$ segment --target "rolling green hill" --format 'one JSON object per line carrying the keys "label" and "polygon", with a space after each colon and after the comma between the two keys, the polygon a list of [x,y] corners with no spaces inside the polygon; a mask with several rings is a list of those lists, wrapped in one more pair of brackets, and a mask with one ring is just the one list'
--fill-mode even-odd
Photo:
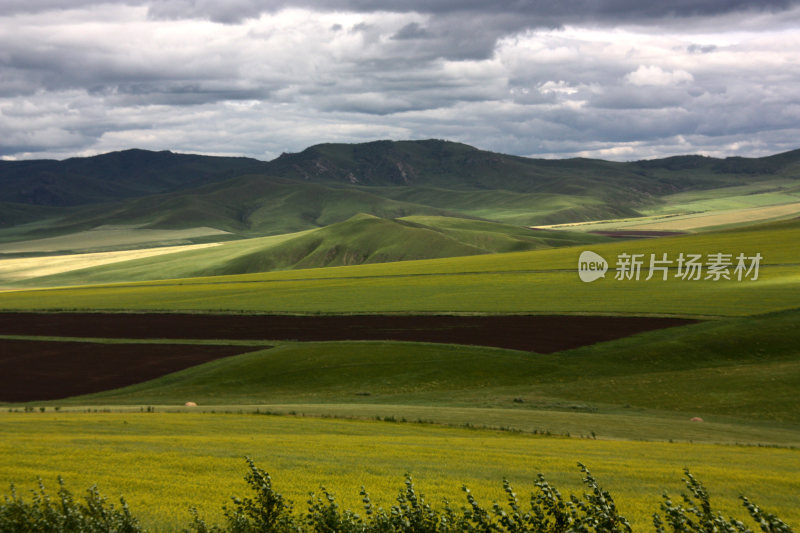
{"label": "rolling green hill", "polygon": [[411,217],[389,220],[361,213],[345,221],[314,230],[276,236],[240,240],[209,248],[173,253],[77,270],[18,282],[15,286],[48,286],[226,275],[397,261],[540,249],[553,247],[604,242],[610,238],[582,233],[555,231],[538,231],[495,223],[444,217]]}
{"label": "rolling green hill", "polygon": [[796,424],[800,423],[800,413],[796,408],[796,391],[800,383],[800,331],[796,326],[800,311],[794,310],[754,317],[721,320],[655,331],[559,353],[544,355],[482,347],[388,342],[344,342],[288,343],[269,350],[222,359],[131,387],[68,400],[70,404],[181,404],[184,397],[205,404],[324,403],[353,403],[571,409],[578,404],[582,410],[612,412],[621,409],[646,409]]}
{"label": "rolling green hill", "polygon": [[[417,313],[421,312],[534,313],[607,313],[742,316],[794,308],[800,300],[800,263],[796,247],[800,237],[800,219],[749,228],[643,240],[592,244],[590,249],[606,258],[613,270],[619,253],[642,254],[645,261],[666,253],[673,263],[665,281],[660,274],[648,281],[646,264],[639,280],[616,280],[611,269],[603,280],[584,284],[578,277],[578,257],[587,246],[447,258],[223,276],[187,278],[163,281],[39,290],[0,292],[0,307],[7,309],[61,309],[266,312],[289,313]],[[716,253],[762,255],[758,280],[686,280],[675,278],[679,253],[707,255]]]}
{"label": "rolling green hill", "polygon": [[188,191],[181,191],[134,199],[123,202],[94,205],[66,210],[57,210],[39,224],[0,229],[0,242],[36,239],[88,230],[105,225],[120,225],[153,229],[183,229],[208,226],[247,237],[283,234],[321,227],[346,220],[359,213],[366,213],[385,218],[394,218],[414,214],[451,216],[455,214],[446,209],[386,198],[369,191],[315,183],[299,182],[259,175],[246,175],[218,184],[208,185]]}

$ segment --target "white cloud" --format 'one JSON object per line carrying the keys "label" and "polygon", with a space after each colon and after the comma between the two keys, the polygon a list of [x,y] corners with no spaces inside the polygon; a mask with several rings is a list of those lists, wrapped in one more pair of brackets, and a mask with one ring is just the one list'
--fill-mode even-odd
{"label": "white cloud", "polygon": [[551,93],[569,95],[577,93],[578,89],[570,85],[562,79],[558,81],[548,81],[543,83],[538,86],[538,91],[543,94],[547,94]]}
{"label": "white cloud", "polygon": [[666,71],[658,66],[651,65],[649,66],[639,66],[636,71],[627,74],[625,78],[628,83],[638,86],[646,86],[650,85],[659,86],[676,85],[693,81],[694,77],[688,72],[684,70],[678,69],[670,71]]}

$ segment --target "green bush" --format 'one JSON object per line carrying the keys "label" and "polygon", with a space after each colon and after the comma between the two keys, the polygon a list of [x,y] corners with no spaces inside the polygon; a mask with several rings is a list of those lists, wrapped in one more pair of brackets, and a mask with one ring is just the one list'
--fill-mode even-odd
{"label": "green bush", "polygon": [[31,503],[27,503],[16,494],[15,486],[11,485],[11,496],[4,496],[4,503],[0,505],[0,532],[9,533],[137,533],[142,531],[137,520],[131,515],[124,499],[120,498],[121,507],[117,508],[112,504],[108,504],[106,498],[100,496],[95,486],[88,489],[84,504],[76,502],[71,493],[65,488],[63,478],[58,477],[59,488],[56,501],[50,499],[40,478],[38,491],[33,491]]}
{"label": "green bush", "polygon": [[[682,499],[688,507],[684,507],[680,504],[674,504],[667,494],[663,496],[664,500],[659,507],[665,514],[666,524],[672,532],[681,533],[702,532],[739,533],[752,532],[742,522],[732,518],[726,519],[718,512],[712,511],[707,490],[686,468],[684,481],[691,494],[682,494]],[[741,496],[744,506],[763,532],[768,533],[792,533],[791,528],[774,515],[763,511],[745,497]],[[660,516],[657,512],[654,516],[654,525],[658,533],[667,531]]]}
{"label": "green bush", "polygon": [[[415,489],[410,475],[406,475],[405,486],[390,509],[375,508],[363,486],[360,492],[364,506],[363,516],[349,510],[341,510],[332,494],[323,488],[321,496],[311,493],[305,515],[293,515],[292,506],[273,490],[269,475],[247,459],[250,470],[245,479],[256,494],[256,499],[234,499],[234,509],[226,509],[227,529],[216,526],[209,529],[195,513],[195,521],[190,530],[196,533],[304,532],[327,533],[551,533],[630,533],[632,529],[627,519],[619,513],[611,495],[601,487],[585,466],[579,463],[587,491],[579,498],[573,495],[566,499],[539,474],[535,491],[530,498],[530,509],[524,511],[508,480],[502,480],[506,497],[505,506],[495,502],[490,509],[481,506],[467,488],[463,487],[468,505],[456,512],[445,499],[443,510],[434,509]],[[727,519],[712,510],[708,491],[687,469],[685,482],[690,494],[681,496],[688,507],[674,505],[666,494],[660,508],[666,518],[654,514],[654,525],[658,533],[700,533],[753,532],[741,522],[733,518]],[[787,533],[793,531],[773,514],[765,513],[743,496],[743,504],[764,533]]]}
{"label": "green bush", "polygon": [[[442,509],[434,509],[415,488],[411,476],[407,475],[394,505],[388,510],[373,505],[365,489],[361,489],[363,513],[340,509],[333,494],[322,487],[321,494],[310,493],[305,514],[295,512],[292,504],[273,488],[270,475],[247,458],[248,470],[245,479],[252,492],[249,498],[232,497],[232,505],[223,507],[225,525],[208,525],[195,509],[186,533],[550,533],[631,533],[632,529],[627,519],[619,513],[611,495],[601,487],[585,466],[579,463],[587,490],[579,497],[565,498],[540,474],[525,510],[508,481],[503,479],[505,502],[483,507],[464,486],[467,504],[457,511],[445,500]],[[95,486],[89,489],[84,504],[76,502],[59,477],[58,501],[51,501],[41,481],[29,504],[18,496],[12,484],[11,493],[0,506],[0,533],[139,533],[144,531],[132,516],[123,498],[119,508],[107,503]],[[682,503],[675,503],[665,493],[658,512],[653,515],[656,533],[753,533],[742,521],[726,517],[712,509],[708,491],[689,471],[685,470],[688,494],[682,494]],[[743,505],[763,533],[791,533],[791,528],[774,515],[766,512],[742,496]]]}

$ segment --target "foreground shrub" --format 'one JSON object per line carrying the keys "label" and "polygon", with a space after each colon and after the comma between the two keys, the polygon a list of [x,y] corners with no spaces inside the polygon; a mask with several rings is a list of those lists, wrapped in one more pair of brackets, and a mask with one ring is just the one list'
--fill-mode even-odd
{"label": "foreground shrub", "polygon": [[[711,507],[707,490],[686,468],[684,481],[690,494],[682,494],[682,500],[689,507],[684,507],[680,504],[674,504],[668,495],[664,495],[660,508],[665,514],[666,525],[674,532],[703,532],[738,533],[753,532],[741,522],[733,518],[725,519],[721,513],[713,511]],[[743,505],[764,533],[792,533],[791,528],[776,516],[765,512],[742,495]],[[654,525],[658,533],[665,532],[665,523],[657,512],[654,516]]]}
{"label": "foreground shrub", "polygon": [[108,504],[106,498],[100,496],[95,485],[88,490],[85,499],[85,504],[76,502],[70,492],[65,488],[63,478],[58,477],[59,488],[55,502],[49,497],[40,478],[38,491],[33,491],[31,503],[26,502],[16,494],[15,486],[11,485],[11,496],[4,496],[4,503],[0,505],[0,532],[5,533],[137,533],[142,531],[137,520],[131,515],[124,499],[120,498],[121,507],[117,508],[112,504]]}
{"label": "foreground shrub", "polygon": [[[269,475],[247,459],[250,471],[245,478],[257,497],[251,499],[233,498],[234,509],[224,509],[228,528],[208,527],[195,512],[195,520],[189,530],[198,533],[304,532],[325,533],[561,533],[632,533],[632,528],[628,520],[619,513],[611,495],[601,487],[585,466],[579,463],[587,491],[579,498],[573,495],[566,499],[539,474],[529,501],[530,510],[524,510],[508,480],[503,480],[506,504],[495,503],[488,509],[482,506],[465,486],[467,505],[456,512],[445,499],[442,510],[434,509],[414,487],[411,476],[406,474],[405,485],[389,510],[373,507],[367,491],[362,487],[363,516],[350,510],[341,510],[332,494],[323,488],[321,495],[311,494],[305,515],[294,514],[290,503],[273,489]],[[754,533],[737,519],[725,519],[720,513],[712,511],[708,491],[687,469],[685,482],[690,494],[681,496],[687,507],[673,504],[666,494],[660,508],[666,519],[655,513],[654,523],[657,533]],[[791,529],[777,517],[763,511],[743,497],[743,505],[764,533],[791,533]]]}
{"label": "foreground shrub", "polygon": [[[445,500],[442,509],[433,508],[415,488],[411,476],[406,475],[405,483],[390,509],[375,508],[363,487],[360,492],[363,504],[362,514],[340,508],[333,494],[322,488],[320,494],[310,494],[305,513],[295,512],[292,504],[273,488],[271,476],[247,458],[248,472],[244,477],[252,492],[249,498],[232,497],[232,505],[223,507],[225,525],[207,525],[196,510],[192,510],[193,520],[186,531],[196,533],[493,533],[631,533],[632,529],[627,519],[619,513],[611,495],[601,487],[586,467],[579,463],[586,489],[582,496],[565,498],[539,474],[525,510],[508,481],[503,479],[505,501],[484,508],[464,486],[467,504],[457,511]],[[20,498],[12,484],[11,493],[0,506],[0,533],[139,533],[143,531],[122,498],[120,508],[110,505],[93,486],[85,497],[86,504],[76,502],[59,477],[58,499],[52,502],[41,482],[29,503]],[[685,469],[687,493],[681,495],[682,503],[674,503],[667,494],[653,518],[656,533],[753,533],[744,523],[713,510],[707,489]],[[791,528],[774,515],[766,512],[742,496],[742,503],[763,533],[791,533]]]}

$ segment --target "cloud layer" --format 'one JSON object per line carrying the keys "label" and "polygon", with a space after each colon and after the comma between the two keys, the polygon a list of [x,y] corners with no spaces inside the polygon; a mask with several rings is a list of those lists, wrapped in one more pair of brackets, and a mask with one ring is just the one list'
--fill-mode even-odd
{"label": "cloud layer", "polygon": [[394,2],[376,0],[236,1],[180,0],[110,2],[74,1],[67,10],[54,0],[0,1],[0,158],[68,157],[134,147],[269,158],[321,142],[357,142],[376,139],[447,138],[506,153],[548,157],[584,156],[626,160],[685,153],[755,156],[800,148],[800,4],[788,1],[760,2],[758,11],[748,2],[720,1],[645,3],[624,0],[544,2],[509,0],[493,3],[457,0]]}

